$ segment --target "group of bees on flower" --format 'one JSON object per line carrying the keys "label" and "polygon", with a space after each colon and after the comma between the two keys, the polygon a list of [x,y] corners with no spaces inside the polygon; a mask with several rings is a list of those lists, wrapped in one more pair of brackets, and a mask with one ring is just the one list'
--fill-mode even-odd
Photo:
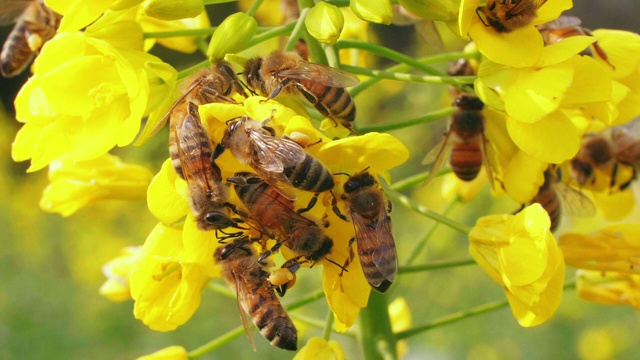
{"label": "group of bees on flower", "polygon": [[[375,178],[366,170],[349,175],[339,199],[332,193],[336,183],[329,169],[304,149],[307,145],[305,139],[280,135],[268,125],[273,116],[263,121],[244,116],[229,120],[221,142],[215,145],[201,120],[198,106],[217,102],[236,103],[234,96],[247,97],[247,92],[273,98],[282,93],[301,95],[323,115],[357,135],[352,126],[355,116],[355,103],[345,88],[357,84],[358,79],[351,74],[309,61],[295,53],[276,51],[268,55],[248,60],[244,67],[244,84],[228,62],[220,61],[196,74],[186,82],[187,87],[154,132],[158,131],[168,119],[170,130],[169,150],[173,168],[188,185],[190,206],[201,231],[217,231],[221,244],[213,256],[226,282],[236,292],[244,326],[248,328],[248,314],[264,337],[280,348],[293,350],[297,349],[297,331],[275,294],[283,295],[295,280],[295,272],[304,264],[311,264],[327,257],[335,243],[323,231],[326,225],[305,215],[315,204],[320,193],[330,193],[333,199],[331,206],[338,218],[353,223],[356,236],[349,241],[349,250],[355,241],[365,278],[374,289],[385,292],[396,278],[397,260],[394,240],[391,232],[390,205]],[[482,101],[474,95],[457,91],[453,93],[456,112],[452,115],[449,129],[440,143],[422,161],[432,165],[427,184],[448,160],[457,177],[465,181],[474,180],[484,163],[491,179],[491,169],[487,160]],[[581,187],[595,182],[597,171],[611,175],[611,187],[626,188],[633,179],[640,165],[640,140],[624,128],[618,127],[602,133],[586,135],[579,152],[569,164],[572,179]],[[9,1],[1,0],[0,5],[0,24],[17,23],[0,53],[0,69],[5,77],[15,76],[26,67],[43,43],[54,35],[61,17],[47,8],[42,0]],[[509,32],[529,24],[545,0],[490,0],[476,11],[482,22],[500,32]],[[553,230],[560,220],[560,198],[586,198],[581,193],[561,181],[558,168],[550,167],[544,174],[545,181],[531,203],[538,202],[549,212]],[[563,17],[539,27],[548,44],[570,36],[589,34],[576,17]],[[215,159],[228,150],[241,163],[249,165],[255,172],[239,172],[224,180]],[[267,258],[282,246],[288,247],[295,255],[272,273],[266,269]],[[449,66],[449,76],[474,75],[475,71],[467,60],[462,59]],[[295,209],[296,190],[314,193],[306,208]],[[619,184],[616,174],[621,166],[631,167],[633,176]],[[242,204],[242,209],[228,201],[228,187],[233,187]],[[608,63],[606,53],[594,42],[595,54]],[[345,264],[334,263],[345,271],[355,255],[350,249],[350,257]],[[341,200],[347,213],[343,216],[338,205]],[[266,239],[276,240],[275,244],[268,248]],[[235,232],[224,232],[233,227]]]}

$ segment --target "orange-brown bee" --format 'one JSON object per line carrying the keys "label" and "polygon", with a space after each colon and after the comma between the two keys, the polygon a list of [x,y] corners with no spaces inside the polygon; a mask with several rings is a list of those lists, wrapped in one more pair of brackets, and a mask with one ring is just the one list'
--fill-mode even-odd
{"label": "orange-brown bee", "polygon": [[358,254],[365,277],[371,286],[381,292],[385,292],[395,279],[398,270],[395,242],[391,230],[391,219],[389,215],[391,208],[391,204],[384,194],[375,178],[366,170],[351,176],[343,185],[344,191],[341,197],[344,201],[347,212],[350,216],[355,229],[355,238],[350,240],[350,245],[355,240],[357,244]]}
{"label": "orange-brown bee", "polygon": [[230,64],[224,61],[219,61],[210,68],[203,69],[193,74],[189,79],[184,82],[186,86],[181,97],[177,100],[162,120],[156,125],[152,131],[152,135],[156,133],[169,120],[170,125],[169,144],[169,151],[173,166],[176,172],[183,178],[180,159],[178,155],[179,149],[177,138],[180,128],[185,118],[188,114],[187,104],[190,102],[199,105],[217,102],[227,102],[236,103],[230,97],[234,92],[242,95],[246,97],[246,94],[239,80],[235,74]]}
{"label": "orange-brown bee", "polygon": [[[550,22],[537,26],[544,40],[547,45],[553,44],[568,37],[575,36],[593,36],[590,31],[581,26],[581,21],[579,18],[571,16],[560,16],[560,17]],[[608,61],[608,57],[605,51],[599,46],[597,40],[591,45],[598,56],[612,67],[615,67]],[[579,54],[594,57],[590,46],[584,50]]]}
{"label": "orange-brown bee", "polygon": [[21,73],[29,64],[43,45],[55,35],[62,17],[46,6],[43,0],[0,0],[0,25],[6,25],[16,22],[7,38],[0,54],[0,73],[5,77],[13,77]]}
{"label": "orange-brown bee", "polygon": [[[536,16],[537,10],[548,0],[488,0],[485,6],[477,9],[476,12],[482,21],[486,26],[490,26],[498,32],[503,33],[507,33],[526,26],[530,24]],[[480,14],[481,11],[485,18]]]}
{"label": "orange-brown bee", "polygon": [[281,91],[291,94],[301,94],[323,115],[331,119],[334,123],[339,122],[346,128],[353,132],[352,125],[356,115],[355,103],[345,88],[358,84],[359,80],[355,75],[328,66],[305,61],[295,53],[289,52],[276,51],[264,57],[259,57],[248,60],[245,66],[244,74],[248,85],[263,95],[272,98],[276,97]]}
{"label": "orange-brown bee", "polygon": [[295,199],[295,194],[286,188],[282,188],[278,183],[282,183],[303,190],[318,193],[332,190],[335,184],[332,176],[328,169],[317,159],[304,151],[303,147],[297,142],[286,136],[281,137],[277,136],[273,128],[268,127],[268,122],[272,119],[273,115],[261,123],[246,116],[230,121],[221,142],[222,147],[231,151],[238,161],[249,165],[259,174],[261,178],[291,199]]}
{"label": "orange-brown bee", "polygon": [[257,256],[248,238],[238,238],[227,244],[217,248],[214,255],[215,260],[221,269],[221,275],[227,284],[236,294],[243,325],[255,350],[255,344],[249,330],[249,321],[246,316],[249,315],[260,332],[274,346],[288,350],[297,350],[297,330],[282,306],[268,280],[269,274],[257,260]]}
{"label": "orange-brown bee", "polygon": [[190,193],[190,203],[191,209],[198,223],[198,228],[202,230],[219,230],[236,225],[235,221],[231,220],[229,211],[230,206],[227,202],[227,196],[226,189],[222,182],[220,169],[211,161],[212,153],[211,141],[201,121],[196,104],[187,100],[188,113],[184,118],[180,128],[176,132],[176,145],[183,178],[187,183]]}
{"label": "orange-brown bee", "polygon": [[293,260],[299,264],[306,262],[313,263],[326,257],[333,247],[333,240],[326,235],[318,223],[307,218],[295,211],[293,201],[279,193],[276,189],[254,174],[241,172],[226,180],[235,187],[234,188],[238,196],[248,211],[246,222],[257,228],[260,232],[277,241],[276,246],[262,253],[258,260],[262,261],[271,254],[279,249],[282,244],[299,256]]}
{"label": "orange-brown bee", "polygon": [[539,203],[549,215],[551,223],[550,230],[555,231],[560,223],[561,215],[586,217],[594,215],[596,211],[595,207],[588,197],[561,181],[557,172],[559,169],[554,170],[550,168],[544,171],[544,182],[535,196],[529,203]]}
{"label": "orange-brown bee", "polygon": [[445,136],[425,157],[421,163],[426,164],[433,164],[425,184],[430,182],[442,167],[447,159],[447,155],[451,152],[450,161],[451,168],[457,177],[464,181],[470,181],[476,178],[484,162],[490,179],[492,179],[490,168],[486,160],[486,140],[484,134],[484,118],[482,111],[484,104],[476,95],[462,94],[453,101],[458,110],[452,115],[449,129]]}

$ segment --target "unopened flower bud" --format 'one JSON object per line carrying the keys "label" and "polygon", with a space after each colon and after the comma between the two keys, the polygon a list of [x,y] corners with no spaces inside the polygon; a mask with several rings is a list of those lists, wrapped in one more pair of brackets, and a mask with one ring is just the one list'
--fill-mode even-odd
{"label": "unopened flower bud", "polygon": [[226,18],[215,31],[210,42],[207,53],[212,62],[223,59],[226,54],[231,53],[235,53],[241,51],[244,47],[252,38],[257,28],[257,23],[254,18],[242,12],[238,12]]}
{"label": "unopened flower bud", "polygon": [[344,18],[340,9],[333,5],[324,2],[320,2],[310,9],[305,20],[306,27],[311,36],[323,43],[334,44],[338,39],[344,26]]}
{"label": "unopened flower bud", "polygon": [[390,0],[351,0],[350,5],[351,11],[363,20],[371,22],[390,25],[393,17],[392,5]]}
{"label": "unopened flower bud", "polygon": [[204,11],[204,4],[202,0],[183,0],[179,1],[173,0],[147,0],[143,6],[143,13],[148,16],[162,20],[176,20],[196,17]]}

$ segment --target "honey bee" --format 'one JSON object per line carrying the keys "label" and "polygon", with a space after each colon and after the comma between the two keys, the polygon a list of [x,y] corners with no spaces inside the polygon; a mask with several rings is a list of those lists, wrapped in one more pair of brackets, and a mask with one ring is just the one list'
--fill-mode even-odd
{"label": "honey bee", "polygon": [[[477,9],[476,12],[481,20],[486,26],[490,26],[499,33],[507,33],[526,26],[530,24],[536,16],[537,10],[548,0],[488,0],[485,6]],[[484,14],[484,19],[480,13]]]}
{"label": "honey bee", "polygon": [[297,263],[308,262],[313,263],[324,258],[331,250],[333,246],[333,240],[325,234],[319,224],[303,216],[294,210],[294,205],[293,201],[280,194],[276,189],[254,174],[245,172],[241,172],[226,180],[234,187],[238,196],[248,211],[248,218],[244,220],[249,223],[255,223],[257,228],[264,234],[276,240],[277,244],[259,256],[259,262],[284,245],[298,255]]}
{"label": "honey bee", "polygon": [[[474,66],[472,60],[463,58],[461,58],[451,62],[448,66],[447,71],[448,76],[473,76],[477,74],[477,70]],[[464,93],[459,89],[464,88],[460,86],[449,86],[449,92],[452,98],[457,98]],[[473,90],[473,85],[466,85],[463,87],[472,90]]]}
{"label": "honey bee", "polygon": [[62,17],[46,6],[43,0],[0,0],[0,25],[6,25],[16,22],[3,46],[0,55],[0,72],[5,78],[13,77],[21,73],[29,64],[43,45],[55,35]]}
{"label": "honey bee", "polygon": [[458,178],[464,181],[470,181],[476,178],[484,162],[492,184],[491,170],[486,158],[486,139],[484,135],[484,118],[482,111],[484,104],[476,95],[462,94],[453,101],[458,110],[452,115],[449,129],[445,136],[425,157],[421,163],[426,164],[433,164],[425,183],[429,183],[443,166],[450,151],[450,164],[453,171]]}
{"label": "honey bee", "polygon": [[249,324],[248,316],[250,316],[262,335],[274,346],[288,350],[297,350],[297,330],[282,306],[268,280],[269,273],[263,269],[261,264],[256,260],[257,256],[248,238],[238,238],[225,245],[217,248],[214,255],[214,259],[221,269],[222,277],[230,288],[235,291],[244,328],[255,351],[255,344],[249,330]]}
{"label": "honey bee", "polygon": [[235,221],[231,219],[229,209],[234,207],[226,202],[227,196],[226,190],[221,181],[221,170],[211,161],[212,151],[211,142],[205,128],[201,122],[197,105],[191,101],[187,101],[187,113],[176,136],[176,144],[183,177],[187,183],[190,193],[190,207],[197,221],[198,228],[202,230],[219,230],[237,225]]}
{"label": "honey bee", "polygon": [[544,171],[544,182],[535,196],[530,203],[539,203],[549,215],[551,223],[550,227],[550,231],[555,231],[560,223],[561,215],[586,217],[594,215],[596,212],[595,206],[590,199],[580,192],[572,188],[560,180],[559,169],[554,169],[550,168]]}
{"label": "honey bee", "polygon": [[[230,121],[221,142],[221,146],[230,150],[237,160],[252,167],[266,182],[273,186],[282,194],[291,199],[295,199],[295,194],[278,185],[279,182],[302,190],[317,193],[306,210],[310,209],[315,202],[318,193],[331,190],[335,184],[332,176],[328,169],[318,160],[306,152],[298,142],[286,136],[278,137],[273,128],[268,127],[268,123],[273,117],[273,112],[270,117],[262,122],[256,121],[246,116]],[[218,148],[215,152],[221,152]]]}
{"label": "honey bee", "polygon": [[345,206],[355,228],[355,238],[350,240],[350,246],[356,240],[359,257],[365,277],[371,286],[381,292],[385,292],[395,279],[398,270],[395,242],[391,230],[391,219],[389,215],[391,208],[391,204],[384,194],[374,177],[366,170],[349,177],[343,187],[345,192],[340,196],[345,202]]}
{"label": "honey bee", "polygon": [[327,66],[306,61],[293,52],[276,51],[264,57],[259,57],[248,60],[245,66],[244,74],[248,85],[262,94],[274,99],[281,91],[291,94],[299,93],[323,115],[329,118],[337,125],[336,121],[340,122],[343,126],[353,132],[352,125],[356,115],[355,103],[345,88],[358,84],[359,80],[355,75]]}
{"label": "honey bee", "polygon": [[[568,37],[575,36],[593,36],[590,31],[581,26],[581,21],[579,18],[571,16],[560,16],[560,17],[550,22],[548,22],[537,27],[541,34],[546,45],[550,45]],[[608,57],[605,51],[599,46],[597,40],[591,45],[599,57],[613,68],[616,68],[608,61]],[[590,46],[579,54],[593,57],[594,56],[591,50]]]}
{"label": "honey bee", "polygon": [[580,186],[591,185],[596,184],[596,171],[600,171],[605,174],[609,174],[611,178],[609,186],[614,189],[619,180],[617,175],[621,166],[627,166],[632,168],[632,174],[630,178],[621,183],[617,186],[619,190],[625,190],[636,177],[638,163],[639,149],[639,140],[629,133],[623,128],[613,128],[600,133],[591,133],[585,134],[580,148],[576,156],[570,160],[571,173],[574,179]]}

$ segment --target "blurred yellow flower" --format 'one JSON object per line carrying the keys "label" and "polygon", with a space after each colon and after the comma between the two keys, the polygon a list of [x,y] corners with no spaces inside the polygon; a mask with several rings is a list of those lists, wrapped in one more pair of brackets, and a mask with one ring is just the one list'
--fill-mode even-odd
{"label": "blurred yellow flower", "polygon": [[181,346],[171,346],[166,348],[159,350],[151,354],[139,357],[135,360],[185,360],[189,359],[187,351]]}
{"label": "blurred yellow flower", "polygon": [[133,266],[138,260],[141,250],[141,246],[130,246],[123,249],[120,255],[106,263],[102,268],[103,273],[107,279],[99,289],[100,294],[113,302],[122,302],[131,299],[131,294],[129,280],[130,274]]}
{"label": "blurred yellow flower", "polygon": [[585,270],[579,269],[576,274],[577,280],[577,293],[578,297],[584,300],[607,305],[629,305],[640,311],[640,274],[630,274],[627,272],[607,272],[592,270]]}
{"label": "blurred yellow flower", "polygon": [[[412,317],[410,309],[406,300],[402,297],[398,297],[391,302],[388,307],[392,330],[395,334],[410,329],[412,325]],[[402,340],[397,343],[398,358],[402,358],[408,351],[408,345],[406,340]]]}
{"label": "blurred yellow flower", "polygon": [[640,239],[639,224],[616,224],[607,226],[599,231],[589,235],[572,233],[562,235],[559,239],[558,243],[564,254],[566,264],[581,269],[605,271],[615,271],[623,273],[640,273]]}
{"label": "blurred yellow flower", "polygon": [[109,154],[105,154],[98,158],[86,161],[76,161],[64,158],[53,161],[49,167],[49,179],[50,183],[45,189],[39,205],[45,211],[59,213],[63,216],[69,216],[84,206],[97,201],[114,199],[134,201],[144,200],[147,188],[154,175],[143,166],[123,163],[118,157]]}
{"label": "blurred yellow flower", "polygon": [[514,316],[522,326],[529,327],[538,325],[548,320],[555,312],[561,301],[565,267],[562,255],[550,230],[550,221],[547,213],[537,202],[515,215],[491,215],[480,218],[469,234],[471,255],[493,280],[504,288]]}
{"label": "blurred yellow flower", "polygon": [[75,31],[83,29],[98,19],[102,14],[111,9],[115,11],[127,9],[139,4],[144,0],[74,0],[70,1],[60,0],[45,0],[47,6],[63,16],[58,32]]}
{"label": "blurred yellow flower", "polygon": [[294,358],[294,360],[346,360],[347,358],[340,344],[336,341],[332,340],[328,342],[320,337],[315,336],[310,338],[306,345],[300,349]]}

